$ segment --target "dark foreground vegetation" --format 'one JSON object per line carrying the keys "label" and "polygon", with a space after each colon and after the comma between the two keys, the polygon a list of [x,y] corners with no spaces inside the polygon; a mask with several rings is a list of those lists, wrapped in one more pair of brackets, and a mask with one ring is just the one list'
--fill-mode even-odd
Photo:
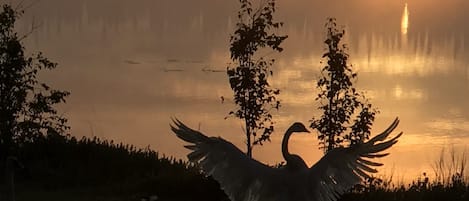
{"label": "dark foreground vegetation", "polygon": [[[16,197],[18,201],[41,200],[53,201],[58,200],[140,200],[141,196],[158,195],[159,200],[197,200],[210,201],[229,200],[213,179],[205,177],[197,168],[185,161],[158,155],[158,153],[148,148],[138,149],[131,145],[118,144],[113,142],[96,138],[83,138],[79,139],[57,135],[48,135],[34,142],[24,144],[18,157],[25,167],[16,172]],[[454,173],[436,181],[431,181],[426,177],[419,178],[409,185],[393,186],[389,180],[374,179],[356,188],[350,193],[343,196],[340,200],[345,201],[389,200],[404,201],[429,201],[438,200],[465,201],[469,200],[469,186],[466,178],[455,168]]]}
{"label": "dark foreground vegetation", "polygon": [[16,200],[45,200],[49,201],[58,200],[139,200],[140,197],[157,194],[161,200],[221,200],[224,196],[218,185],[214,180],[204,177],[196,168],[182,160],[177,160],[171,157],[159,156],[157,152],[149,149],[138,149],[130,145],[119,144],[96,138],[85,138],[77,139],[73,137],[66,137],[59,135],[48,135],[34,142],[23,144],[18,158],[25,167],[16,171]]}

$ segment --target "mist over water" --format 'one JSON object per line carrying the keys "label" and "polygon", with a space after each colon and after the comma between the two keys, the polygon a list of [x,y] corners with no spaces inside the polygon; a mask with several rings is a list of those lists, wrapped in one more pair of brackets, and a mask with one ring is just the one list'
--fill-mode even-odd
{"label": "mist over water", "polygon": [[[148,145],[162,153],[183,158],[187,151],[183,149],[182,144],[169,130],[170,117],[176,116],[193,127],[212,135],[221,136],[244,149],[244,141],[240,122],[234,118],[224,119],[234,106],[230,100],[232,93],[224,70],[229,64],[229,35],[234,30],[238,5],[236,1],[200,0],[196,1],[176,0],[50,0],[39,1],[27,10],[18,27],[20,33],[27,33],[33,24],[40,25],[24,42],[29,49],[43,51],[46,56],[59,63],[57,71],[43,74],[43,78],[58,88],[70,90],[72,94],[62,111],[69,117],[73,136],[96,136],[134,144],[143,147]],[[372,132],[376,134],[383,131],[397,115],[402,121],[396,131],[405,131],[400,141],[391,151],[391,155],[384,160],[383,172],[388,173],[393,169],[397,177],[414,178],[423,171],[431,172],[431,165],[444,146],[462,150],[469,142],[469,62],[468,55],[469,27],[465,26],[469,2],[462,0],[410,0],[406,1],[384,0],[363,0],[339,1],[299,0],[295,1],[279,0],[277,18],[286,24],[280,31],[290,36],[284,44],[285,51],[279,54],[268,54],[276,59],[272,84],[281,89],[282,108],[274,116],[277,126],[271,143],[254,149],[254,157],[271,164],[281,162],[280,145],[284,130],[294,121],[306,122],[314,116],[318,116],[315,83],[320,73],[326,17],[335,17],[346,30],[345,42],[349,46],[350,62],[358,73],[358,88],[365,90],[372,103],[380,109]],[[315,135],[305,136],[293,136],[290,144],[291,152],[298,153],[311,165],[322,156]],[[227,99],[223,105],[220,99],[221,95]]]}

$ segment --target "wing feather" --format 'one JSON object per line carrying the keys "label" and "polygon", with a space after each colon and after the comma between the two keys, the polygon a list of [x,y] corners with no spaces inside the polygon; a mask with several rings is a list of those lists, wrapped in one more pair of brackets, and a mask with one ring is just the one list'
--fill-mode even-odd
{"label": "wing feather", "polygon": [[188,156],[189,161],[196,163],[206,174],[214,177],[219,182],[221,187],[227,194],[232,201],[245,201],[258,200],[260,196],[258,192],[267,191],[263,188],[271,187],[262,181],[268,180],[268,175],[276,174],[274,169],[248,157],[244,153],[231,143],[219,137],[208,137],[201,133],[188,127],[177,119],[173,119],[173,124],[170,129],[181,139],[189,143],[185,147],[192,151]]}
{"label": "wing feather", "polygon": [[397,117],[392,124],[382,133],[374,137],[367,142],[346,148],[337,148],[330,151],[314,165],[309,170],[309,177],[312,182],[310,192],[312,195],[313,200],[328,201],[337,201],[338,195],[344,193],[364,179],[370,178],[370,173],[375,173],[378,171],[374,167],[382,166],[382,164],[368,160],[375,158],[380,158],[388,155],[388,153],[379,153],[386,150],[396,143],[402,132],[396,136],[386,141],[389,135],[399,124],[399,120]]}
{"label": "wing feather", "polygon": [[374,162],[361,158],[358,158],[358,161],[366,165],[371,166],[381,166],[384,164],[380,163]]}

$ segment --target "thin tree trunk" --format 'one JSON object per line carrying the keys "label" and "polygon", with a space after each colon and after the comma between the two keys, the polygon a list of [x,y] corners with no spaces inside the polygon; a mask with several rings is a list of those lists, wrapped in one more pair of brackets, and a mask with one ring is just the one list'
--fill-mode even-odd
{"label": "thin tree trunk", "polygon": [[[247,139],[246,143],[247,147],[246,155],[250,158],[252,158],[252,152],[251,135],[250,129],[246,115],[245,118],[246,134],[246,141]],[[246,114],[246,109],[245,111],[245,116]]]}
{"label": "thin tree trunk", "polygon": [[[333,129],[332,128],[332,121],[331,117],[333,118],[334,115],[331,115],[332,113],[332,108],[333,100],[335,96],[333,96],[329,98],[329,116],[330,114],[328,125],[330,131],[329,135],[327,139],[328,139],[328,143],[326,151],[326,153],[331,150],[333,149],[334,137],[335,134]],[[333,76],[332,74],[330,82],[330,87],[332,91],[333,89]]]}

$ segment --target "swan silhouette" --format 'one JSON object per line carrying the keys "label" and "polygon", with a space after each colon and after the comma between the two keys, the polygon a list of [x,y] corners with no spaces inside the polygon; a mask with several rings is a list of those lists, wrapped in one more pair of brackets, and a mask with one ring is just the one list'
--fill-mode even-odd
{"label": "swan silhouette", "polygon": [[295,123],[287,129],[282,142],[282,153],[286,163],[285,167],[279,168],[273,168],[247,156],[233,144],[219,137],[208,137],[200,132],[189,128],[177,119],[173,120],[172,130],[179,138],[191,144],[184,146],[193,151],[187,155],[190,162],[197,163],[202,170],[219,182],[221,187],[232,201],[336,201],[339,196],[364,179],[370,178],[370,174],[378,171],[371,167],[383,165],[368,159],[385,157],[389,153],[380,153],[395,144],[402,133],[386,141],[386,139],[399,123],[399,119],[397,117],[392,124],[382,133],[365,142],[346,148],[342,147],[331,150],[315,164],[309,168],[300,156],[288,153],[288,140],[293,133],[300,132],[309,132],[302,123]]}

